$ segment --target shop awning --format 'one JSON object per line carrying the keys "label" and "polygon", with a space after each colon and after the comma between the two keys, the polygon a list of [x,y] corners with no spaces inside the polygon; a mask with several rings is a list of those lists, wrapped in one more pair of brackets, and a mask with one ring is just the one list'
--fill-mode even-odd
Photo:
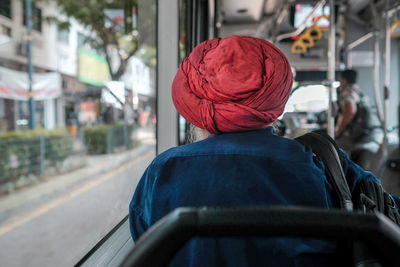
{"label": "shop awning", "polygon": [[[17,100],[29,100],[28,83],[28,72],[23,72],[17,71],[2,67],[0,67],[0,98],[12,99]],[[46,73],[33,73],[33,96],[34,100],[44,100],[58,98],[62,93],[62,79],[60,74],[55,72],[50,72]]]}

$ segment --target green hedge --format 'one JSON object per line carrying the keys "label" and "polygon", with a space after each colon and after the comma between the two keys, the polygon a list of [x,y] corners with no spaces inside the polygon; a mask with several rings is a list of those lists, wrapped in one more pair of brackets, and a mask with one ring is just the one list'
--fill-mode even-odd
{"label": "green hedge", "polygon": [[28,176],[32,175],[37,176],[45,175],[45,172],[48,167],[56,167],[61,163],[70,155],[73,153],[73,140],[66,130],[53,130],[35,129],[37,130],[19,131],[0,133],[0,184],[15,180],[22,176]]}
{"label": "green hedge", "polygon": [[134,130],[135,126],[131,124],[119,123],[118,124],[104,125],[83,128],[84,140],[88,154],[101,154],[112,153],[118,150],[131,148],[133,145],[133,141],[131,137]]}
{"label": "green hedge", "polygon": [[60,137],[68,135],[68,131],[65,129],[61,129],[47,130],[42,128],[38,128],[34,130],[14,131],[4,132],[0,132],[0,140],[7,140],[19,138],[31,138],[43,136],[48,137]]}

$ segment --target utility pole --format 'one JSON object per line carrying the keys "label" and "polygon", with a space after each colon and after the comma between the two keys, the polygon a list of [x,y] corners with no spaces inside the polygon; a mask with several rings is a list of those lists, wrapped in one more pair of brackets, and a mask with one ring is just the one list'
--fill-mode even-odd
{"label": "utility pole", "polygon": [[27,46],[28,68],[28,74],[29,94],[28,92],[29,100],[29,124],[31,129],[35,129],[35,103],[33,97],[33,87],[32,89],[33,82],[33,78],[32,51],[32,28],[33,24],[32,17],[32,4],[31,0],[26,0],[25,5],[26,3],[26,13],[27,35]]}

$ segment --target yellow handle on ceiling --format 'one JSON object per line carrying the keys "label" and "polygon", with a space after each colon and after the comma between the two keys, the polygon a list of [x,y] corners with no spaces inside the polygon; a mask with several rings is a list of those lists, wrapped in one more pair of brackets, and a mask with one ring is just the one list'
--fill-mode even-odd
{"label": "yellow handle on ceiling", "polygon": [[314,39],[310,36],[309,32],[306,32],[300,36],[299,39],[304,45],[306,48],[314,46]]}
{"label": "yellow handle on ceiling", "polygon": [[322,15],[318,17],[315,23],[315,24],[320,30],[325,31],[329,29],[329,27],[322,27],[318,25],[318,23],[321,19],[325,18],[324,19],[328,20],[329,23],[330,21],[330,17],[326,15]]}
{"label": "yellow handle on ceiling", "polygon": [[315,40],[321,39],[322,37],[322,31],[318,26],[314,25],[307,29],[306,33],[308,37],[309,36]]}
{"label": "yellow handle on ceiling", "polygon": [[[390,29],[390,33],[391,37],[400,37],[400,20],[397,20],[391,25]],[[399,27],[398,32],[394,32],[394,31],[397,27],[398,29]]]}
{"label": "yellow handle on ceiling", "polygon": [[299,39],[295,41],[292,45],[291,49],[292,53],[305,53],[307,51],[307,47],[304,44],[300,39]]}

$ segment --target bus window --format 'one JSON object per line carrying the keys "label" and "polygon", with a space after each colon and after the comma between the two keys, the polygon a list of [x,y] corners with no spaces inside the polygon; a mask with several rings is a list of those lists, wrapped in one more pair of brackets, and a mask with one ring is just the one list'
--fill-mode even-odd
{"label": "bus window", "polygon": [[[0,260],[2,266],[73,266],[127,215],[129,201],[142,174],[155,155],[157,51],[156,40],[156,0],[120,1],[32,1],[2,0],[0,4]],[[28,17],[22,22],[24,14]]]}
{"label": "bus window", "polygon": [[306,86],[301,86],[296,89],[292,94],[289,99],[286,105],[284,112],[293,112],[297,111],[310,112],[320,112],[327,109],[328,105],[328,90],[326,86],[320,85],[304,85]]}

